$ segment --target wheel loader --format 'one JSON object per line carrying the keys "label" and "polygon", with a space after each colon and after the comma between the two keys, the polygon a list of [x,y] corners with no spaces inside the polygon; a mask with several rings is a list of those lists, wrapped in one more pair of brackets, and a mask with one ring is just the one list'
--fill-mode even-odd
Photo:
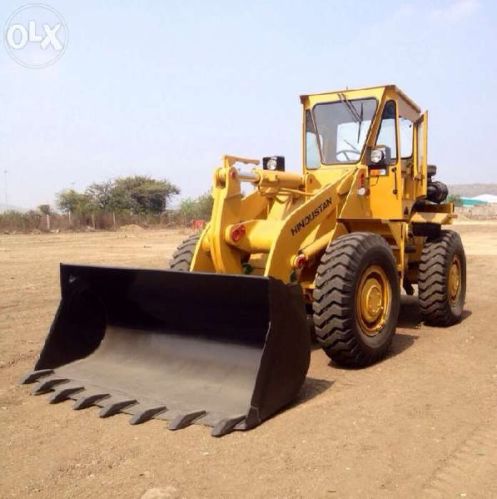
{"label": "wheel loader", "polygon": [[213,207],[211,219],[200,234],[192,235],[176,249],[168,270],[117,268],[61,264],[61,302],[36,366],[21,381],[35,384],[33,394],[50,393],[51,404],[72,398],[75,410],[97,405],[103,418],[120,412],[131,415],[130,423],[137,424],[153,418],[167,421],[170,429],[180,429],[195,423],[211,426],[214,437],[255,427],[293,402],[303,385],[310,361],[311,336],[307,318],[312,315],[316,340],[336,365],[362,368],[386,356],[396,328],[402,287],[409,296],[417,290],[423,322],[436,326],[448,326],[461,320],[466,290],[466,260],[459,234],[441,228],[454,220],[454,206],[446,201],[448,187],[435,179],[436,167],[427,163],[427,114],[394,85],[302,95],[302,173],[286,171],[283,156],[269,156],[260,161],[227,155],[213,174]]}

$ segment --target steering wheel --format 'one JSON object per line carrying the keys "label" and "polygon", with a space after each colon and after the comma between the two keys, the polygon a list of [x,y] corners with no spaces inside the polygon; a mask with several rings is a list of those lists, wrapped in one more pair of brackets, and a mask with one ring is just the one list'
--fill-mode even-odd
{"label": "steering wheel", "polygon": [[336,152],[337,161],[339,155],[342,154],[344,155],[347,161],[351,161],[351,160],[348,154],[351,153],[358,155],[358,154],[360,155],[359,151],[352,149],[343,149]]}

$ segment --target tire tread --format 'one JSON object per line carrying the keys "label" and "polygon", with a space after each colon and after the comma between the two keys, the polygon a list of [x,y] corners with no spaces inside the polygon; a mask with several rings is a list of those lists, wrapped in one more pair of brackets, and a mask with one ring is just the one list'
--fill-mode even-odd
{"label": "tire tread", "polygon": [[190,266],[195,250],[198,241],[200,236],[199,234],[193,234],[183,241],[177,248],[169,262],[169,267],[171,270],[188,272],[190,270]]}
{"label": "tire tread", "polygon": [[370,249],[378,245],[386,247],[391,254],[391,249],[383,237],[376,234],[364,232],[357,232],[340,237],[327,248],[321,259],[316,275],[313,306],[315,330],[317,339],[329,357],[338,364],[351,367],[362,367],[373,363],[383,357],[388,349],[391,339],[382,348],[375,351],[365,352],[353,331],[354,313],[353,297],[357,272],[363,255]]}
{"label": "tire tread", "polygon": [[452,325],[460,320],[460,314],[454,312],[450,304],[448,294],[448,272],[451,261],[451,256],[458,251],[461,258],[463,286],[463,290],[465,294],[465,258],[461,240],[457,232],[449,230],[443,230],[437,238],[427,241],[424,246],[421,257],[418,274],[419,301],[422,318],[426,324],[444,327]]}

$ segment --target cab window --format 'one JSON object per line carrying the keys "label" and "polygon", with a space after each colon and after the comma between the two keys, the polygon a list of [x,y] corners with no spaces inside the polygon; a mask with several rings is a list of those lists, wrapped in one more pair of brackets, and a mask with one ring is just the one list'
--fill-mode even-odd
{"label": "cab window", "polygon": [[400,142],[401,152],[401,158],[406,159],[412,157],[413,147],[413,125],[412,121],[408,119],[403,117],[399,117]]}
{"label": "cab window", "polygon": [[388,101],[385,105],[382,116],[382,119],[376,143],[377,146],[386,146],[390,148],[391,162],[395,163],[397,159],[396,121],[396,106],[395,101]]}
{"label": "cab window", "polygon": [[320,156],[318,144],[318,139],[317,135],[310,111],[306,111],[306,135],[305,139],[306,145],[306,165],[308,169],[316,169],[320,167]]}
{"label": "cab window", "polygon": [[369,98],[349,100],[344,94],[340,94],[341,101],[316,104],[313,109],[313,115],[316,132],[313,137],[318,141],[321,163],[327,165],[350,163],[355,163],[360,160],[376,108],[377,100]]}

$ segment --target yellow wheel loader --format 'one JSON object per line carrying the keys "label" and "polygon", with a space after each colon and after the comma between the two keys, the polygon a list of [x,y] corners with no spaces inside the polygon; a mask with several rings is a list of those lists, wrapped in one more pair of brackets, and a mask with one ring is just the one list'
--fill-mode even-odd
{"label": "yellow wheel loader", "polygon": [[166,420],[172,430],[196,423],[212,426],[213,436],[253,428],[292,402],[303,385],[310,361],[310,334],[307,315],[312,313],[317,341],[336,364],[362,368],[384,357],[392,341],[399,313],[401,288],[413,295],[416,284],[424,323],[446,327],[461,319],[465,296],[467,263],[459,234],[441,228],[455,217],[452,203],[446,203],[447,187],[434,179],[436,167],[427,164],[427,114],[394,85],[302,96],[302,173],[286,172],[283,156],[264,157],[261,169],[258,161],[226,155],[213,177],[213,210],[210,222],[200,234],[189,237],[175,252],[169,270],[153,270],[61,265],[61,303],[34,371],[24,376],[23,383],[35,383],[34,394],[51,393],[50,403],[73,399],[75,410],[98,405],[102,418],[121,412],[130,414],[133,425],[152,418]]}

